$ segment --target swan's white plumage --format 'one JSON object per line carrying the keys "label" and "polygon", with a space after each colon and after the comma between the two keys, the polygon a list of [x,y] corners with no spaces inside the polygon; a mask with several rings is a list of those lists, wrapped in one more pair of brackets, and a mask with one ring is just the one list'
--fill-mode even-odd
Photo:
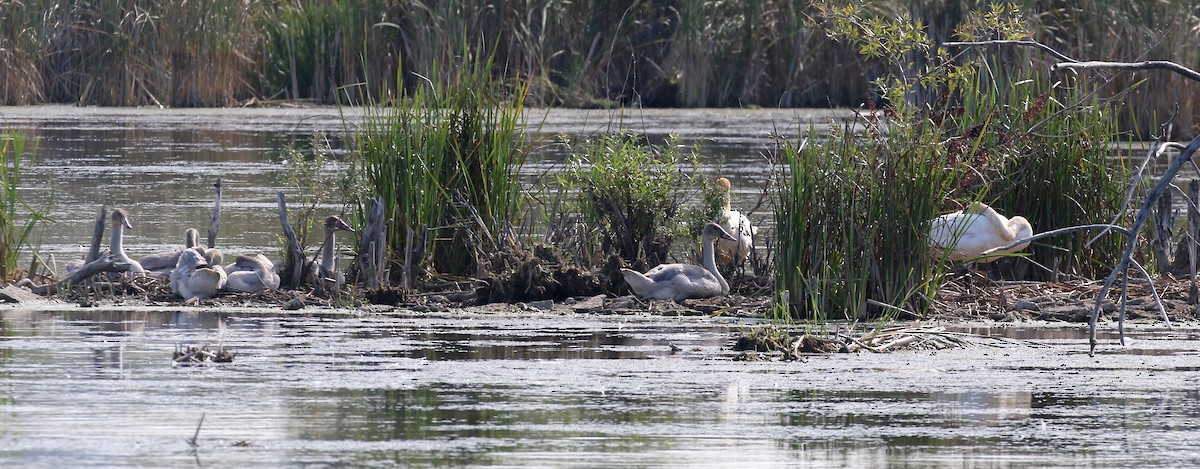
{"label": "swan's white plumage", "polygon": [[929,233],[930,246],[942,252],[949,261],[973,261],[983,263],[992,261],[1001,256],[1023,250],[1029,243],[1023,243],[1013,248],[988,252],[987,251],[1006,246],[1019,239],[1030,237],[1033,233],[1031,225],[1024,217],[1018,216],[1007,218],[982,202],[974,202],[963,210],[943,215],[932,220]]}
{"label": "swan's white plumage", "polygon": [[752,225],[748,217],[731,208],[731,185],[728,178],[717,178],[717,183],[723,191],[723,206],[719,216],[720,225],[732,236],[732,239],[717,238],[717,253],[721,266],[740,266],[754,249],[753,239],[757,232],[757,228]]}
{"label": "swan's white plumage", "polygon": [[728,284],[716,267],[714,241],[720,239],[733,240],[732,236],[718,224],[708,223],[702,231],[702,254],[703,266],[688,264],[662,264],[650,269],[644,274],[628,269],[621,269],[624,278],[636,295],[647,299],[678,300],[726,295],[729,290]]}

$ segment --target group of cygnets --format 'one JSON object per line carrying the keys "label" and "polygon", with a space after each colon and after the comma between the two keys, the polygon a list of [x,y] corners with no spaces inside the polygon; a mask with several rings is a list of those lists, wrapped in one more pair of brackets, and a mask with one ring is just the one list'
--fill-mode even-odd
{"label": "group of cygnets", "polygon": [[[724,266],[739,266],[754,249],[753,238],[758,232],[744,215],[730,208],[730,181],[721,177],[716,182],[724,192],[723,208],[716,221],[703,227],[701,251],[702,265],[674,263],[657,265],[643,274],[629,269],[621,269],[624,278],[636,295],[646,299],[675,300],[721,296],[729,293],[729,285],[718,268],[718,257]],[[969,262],[986,263],[1028,247],[1029,241],[1010,247],[1014,242],[1031,237],[1034,233],[1030,224],[1023,216],[1007,218],[981,202],[973,202],[962,210],[940,216],[930,221],[929,243],[936,253],[953,262]]]}
{"label": "group of cygnets", "polygon": [[[261,253],[239,255],[232,263],[223,265],[223,253],[218,249],[199,246],[199,232],[191,227],[184,232],[184,249],[151,254],[136,260],[126,255],[123,242],[124,230],[134,228],[127,213],[124,209],[115,209],[112,214],[111,254],[115,262],[128,265],[128,272],[135,276],[146,276],[169,279],[173,294],[186,300],[211,298],[223,292],[254,292],[279,289],[280,279],[274,263]],[[317,256],[309,266],[316,278],[329,280],[339,287],[344,283],[344,276],[336,270],[334,237],[337,231],[354,231],[351,227],[338,217],[330,216],[324,222],[324,242]],[[68,273],[83,264],[77,260],[66,267]]]}

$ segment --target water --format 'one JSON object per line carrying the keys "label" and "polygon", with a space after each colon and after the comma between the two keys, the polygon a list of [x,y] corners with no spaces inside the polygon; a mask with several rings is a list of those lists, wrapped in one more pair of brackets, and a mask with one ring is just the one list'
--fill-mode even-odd
{"label": "water", "polygon": [[[1133,331],[1131,345],[1121,349],[1107,336],[1097,358],[1088,358],[1081,326],[992,328],[1000,335],[1035,339],[1011,344],[986,343],[953,351],[811,356],[799,362],[735,361],[730,346],[746,320],[562,314],[534,315],[455,313],[440,316],[327,311],[315,313],[233,312],[180,308],[164,310],[59,308],[0,312],[0,466],[209,466],[350,465],[550,467],[1122,467],[1179,467],[1200,463],[1200,448],[1193,440],[1200,418],[1194,331]],[[178,344],[219,343],[238,354],[233,363],[190,367],[172,366],[171,354]],[[200,426],[196,449],[187,443]]]}
{"label": "water", "polygon": [[[729,318],[514,313],[308,310],[297,313],[237,308],[155,307],[82,307],[50,303],[0,310],[0,467],[163,466],[251,467],[301,465],[560,467],[1180,467],[1200,464],[1200,446],[1193,442],[1200,420],[1197,329],[1133,329],[1126,348],[1106,334],[1097,357],[1090,358],[1081,326],[980,327],[961,330],[1017,338],[1013,344],[988,341],[957,350],[815,356],[797,362],[740,361],[730,348],[737,334],[756,320]],[[38,234],[41,245],[62,258],[80,255],[100,203],[127,208],[135,219],[127,249],[137,254],[175,245],[185,227],[207,227],[215,177],[226,180],[221,245],[229,251],[273,249],[278,225],[273,194],[281,189],[294,201],[300,194],[287,186],[281,150],[317,131],[336,133],[343,123],[335,110],[176,110],[41,107],[0,109],[0,127],[23,129],[39,141],[40,155],[25,194],[35,206],[50,204],[58,223]],[[793,111],[639,111],[618,119],[603,111],[552,111],[543,130],[585,134],[605,130],[611,121],[661,138],[672,131],[703,147],[707,173],[733,178],[739,203],[753,200],[770,169],[763,158],[772,133],[825,120],[824,114]],[[170,356],[179,344],[220,344],[237,353],[233,363],[191,367],[173,366]],[[556,155],[550,150],[532,157],[527,176],[554,169]]]}

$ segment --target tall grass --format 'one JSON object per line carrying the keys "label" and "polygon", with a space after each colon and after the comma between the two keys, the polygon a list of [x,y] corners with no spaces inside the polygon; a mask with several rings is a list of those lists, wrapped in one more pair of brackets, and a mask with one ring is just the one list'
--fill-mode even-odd
{"label": "tall grass", "polygon": [[[963,129],[979,129],[978,161],[1005,154],[1002,160],[985,165],[994,172],[983,176],[990,184],[977,193],[1004,213],[1025,216],[1039,233],[1069,226],[1122,220],[1121,208],[1131,173],[1115,142],[1129,138],[1130,134],[1119,129],[1120,103],[1103,97],[1096,89],[1104,84],[1090,82],[1085,78],[1054,81],[1042,71],[1023,67],[1010,67],[1002,78],[995,75],[999,65],[992,54],[984,54],[979,74],[969,90],[961,94],[962,115],[952,118],[953,125]],[[1117,259],[1126,241],[1117,236],[1106,236],[1090,242],[1095,233],[1081,232],[1039,242],[1028,257],[1018,263],[1017,274],[1022,278],[1041,280],[1055,278],[1061,274],[1091,278],[1106,274]]]}
{"label": "tall grass", "polygon": [[[927,221],[938,214],[946,198],[960,185],[965,172],[953,166],[950,154],[936,143],[944,136],[937,132],[885,136],[881,133],[856,133],[854,128],[831,124],[829,139],[823,138],[812,128],[800,136],[799,143],[784,140],[778,152],[783,171],[774,203],[778,252],[776,263],[777,316],[788,318],[798,316],[817,320],[895,316],[902,310],[923,317],[938,286],[939,269],[926,244]],[[862,123],[877,131],[883,126],[902,127],[904,122],[871,119]]]}
{"label": "tall grass", "polygon": [[26,142],[23,133],[8,131],[0,131],[0,280],[9,281],[14,280],[20,273],[18,266],[19,257],[22,251],[29,247],[30,234],[39,224],[49,220],[45,214],[28,206],[18,193],[21,183],[22,170],[21,165],[22,159],[27,157]]}
{"label": "tall grass", "polygon": [[[1118,215],[1127,173],[1121,163],[1110,165],[1109,143],[1123,135],[1117,129],[1113,102],[1100,99],[1095,85],[1082,80],[1052,81],[1044,70],[1002,62],[993,55],[948,57],[920,40],[910,19],[868,22],[855,7],[823,9],[830,33],[891,67],[892,75],[879,82],[890,105],[885,112],[866,113],[855,125],[831,126],[829,139],[821,139],[811,128],[795,143],[786,140],[778,153],[783,167],[774,211],[779,244],[777,288],[780,316],[822,319],[839,317],[892,316],[901,312],[924,317],[942,279],[945,265],[928,252],[929,219],[981,199],[1002,213],[1026,216],[1038,232],[1076,224],[1106,222]],[[1035,245],[1034,261],[1075,274],[1093,275],[1120,254],[1120,240],[1106,240],[1084,247],[1085,233]],[[1008,8],[998,7],[974,14],[957,33],[963,40],[983,33],[1018,38],[1023,32]],[[916,68],[896,57],[916,57],[928,67]]]}
{"label": "tall grass", "polygon": [[[355,138],[358,162],[368,185],[385,199],[385,218],[393,221],[388,237],[392,266],[402,266],[406,253],[418,253],[418,261],[433,272],[456,275],[476,275],[481,254],[495,247],[506,236],[524,203],[518,175],[525,153],[518,128],[523,108],[523,95],[527,89],[522,82],[510,89],[509,84],[492,79],[489,73],[493,64],[488,57],[466,55],[462,65],[449,69],[432,69],[424,86],[388,105],[380,104],[369,107],[365,125]],[[427,239],[423,245],[408,246],[408,230],[418,233],[415,240]],[[423,237],[426,228],[431,236]]]}

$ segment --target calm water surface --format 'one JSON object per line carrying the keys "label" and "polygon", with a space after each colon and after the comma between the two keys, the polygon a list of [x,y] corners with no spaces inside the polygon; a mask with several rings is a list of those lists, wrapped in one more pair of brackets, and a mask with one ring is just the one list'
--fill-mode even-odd
{"label": "calm water surface", "polygon": [[[1130,346],[1120,349],[1109,336],[1097,358],[1086,356],[1082,327],[992,328],[992,334],[1036,339],[1018,344],[987,343],[954,351],[814,356],[798,362],[741,362],[729,348],[744,320],[580,315],[506,316],[454,313],[441,316],[323,312],[288,314],[179,308],[170,310],[57,308],[0,312],[0,466],[157,466],[397,465],[406,466],[592,467],[1183,467],[1200,464],[1200,398],[1195,331],[1135,331]],[[233,363],[196,367],[173,367],[170,354],[178,344],[218,343],[238,353]],[[196,449],[188,445],[203,417]]]}
{"label": "calm water surface", "polygon": [[[1030,341],[1011,344],[988,342],[961,350],[820,356],[797,362],[736,362],[729,345],[752,320],[555,314],[522,316],[451,313],[432,315],[311,310],[301,314],[196,308],[80,307],[51,304],[0,310],[0,467],[165,466],[253,467],[295,465],[574,467],[1179,467],[1200,465],[1200,369],[1194,329],[1133,331],[1130,346],[1119,348],[1109,336],[1096,358],[1088,358],[1082,327],[992,328],[986,332]],[[81,254],[99,204],[127,208],[135,219],[127,249],[137,254],[174,246],[185,228],[207,226],[216,176],[225,180],[221,245],[229,251],[273,249],[278,228],[273,194],[281,189],[296,201],[300,195],[287,185],[281,150],[319,131],[336,136],[344,126],[337,110],[171,110],[40,107],[0,109],[0,126],[25,130],[41,147],[25,194],[35,206],[49,206],[58,223],[38,234],[40,243],[63,260]],[[547,133],[592,134],[617,124],[661,137],[674,132],[702,146],[708,174],[734,178],[739,203],[750,203],[770,172],[763,157],[772,133],[826,120],[827,114],[786,111],[632,111],[623,116],[594,111],[537,111]],[[179,344],[219,343],[238,353],[234,363],[200,367],[173,367],[170,354]],[[552,170],[561,156],[548,149],[531,157],[526,177]],[[199,424],[197,447],[188,444]],[[751,217],[766,220],[765,208]]]}

